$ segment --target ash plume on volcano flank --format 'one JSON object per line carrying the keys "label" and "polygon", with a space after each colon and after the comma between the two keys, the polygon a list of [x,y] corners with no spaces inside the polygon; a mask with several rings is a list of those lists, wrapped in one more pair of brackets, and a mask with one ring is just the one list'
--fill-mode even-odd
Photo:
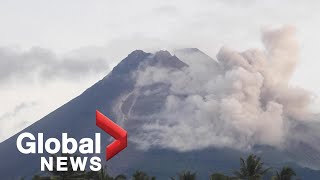
{"label": "ash plume on volcano flank", "polygon": [[[320,150],[319,146],[303,134],[304,129],[299,132],[300,126],[308,128],[310,122],[317,124],[309,108],[312,103],[311,93],[301,88],[290,86],[289,82],[299,59],[299,47],[295,35],[295,27],[285,26],[278,29],[271,29],[263,32],[262,39],[264,50],[250,49],[243,52],[239,52],[223,47],[217,55],[217,60],[205,63],[200,59],[193,59],[192,63],[186,62],[189,66],[177,71],[159,67],[151,67],[140,70],[137,76],[136,88],[158,83],[169,84],[169,94],[166,98],[164,107],[161,112],[153,115],[154,120],[144,124],[141,131],[132,137],[133,141],[137,143],[140,148],[147,149],[154,147],[168,148],[183,152],[213,147],[226,147],[243,150],[251,149],[255,145],[267,145],[286,150],[290,141],[303,141],[314,149]],[[180,52],[175,55],[183,61],[184,52]],[[319,137],[315,130],[310,136]]]}

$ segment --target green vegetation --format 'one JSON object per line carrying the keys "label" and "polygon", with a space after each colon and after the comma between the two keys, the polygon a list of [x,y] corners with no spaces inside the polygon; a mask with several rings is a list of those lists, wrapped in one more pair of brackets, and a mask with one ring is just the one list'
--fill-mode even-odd
{"label": "green vegetation", "polygon": [[296,177],[296,174],[292,168],[288,167],[283,167],[281,171],[280,172],[276,172],[276,174],[273,178],[272,180],[291,180],[295,175]]}
{"label": "green vegetation", "polygon": [[231,180],[232,178],[226,175],[218,173],[215,173],[210,176],[210,180]]}
{"label": "green vegetation", "polygon": [[157,178],[153,177],[149,177],[145,172],[141,171],[137,171],[133,174],[132,179],[135,180],[154,180]]}
{"label": "green vegetation", "polygon": [[171,177],[171,180],[196,180],[196,173],[192,173],[191,171],[184,171],[178,174],[178,178],[176,179],[173,177]]}
{"label": "green vegetation", "polygon": [[240,170],[238,170],[234,172],[235,176],[237,179],[252,180],[259,180],[271,169],[269,168],[265,169],[263,166],[263,163],[262,163],[260,158],[252,154],[251,155],[250,154],[246,160],[245,160],[242,158],[240,158]]}
{"label": "green vegetation", "polygon": [[[70,171],[61,172],[57,171],[55,166],[53,171],[48,171],[49,176],[43,176],[35,175],[32,180],[156,180],[156,177],[150,176],[145,172],[139,170],[135,171],[132,175],[128,177],[122,174],[118,175],[114,177],[107,173],[107,168],[103,167],[100,171],[83,171],[75,172],[71,170],[70,164],[68,161],[68,168]],[[210,180],[267,180],[266,173],[272,173],[272,169],[264,166],[264,164],[258,156],[251,154],[246,159],[240,158],[240,166],[239,170],[235,170],[232,175],[228,175],[220,173],[215,173],[211,174],[208,178]],[[297,180],[295,171],[291,168],[286,166],[279,171],[273,172],[273,175],[270,180]],[[171,177],[171,180],[196,180],[197,176],[196,172],[188,171],[182,171],[175,176],[177,177]],[[60,155],[69,157],[71,155],[64,154]],[[55,161],[57,156],[53,154],[54,159]]]}

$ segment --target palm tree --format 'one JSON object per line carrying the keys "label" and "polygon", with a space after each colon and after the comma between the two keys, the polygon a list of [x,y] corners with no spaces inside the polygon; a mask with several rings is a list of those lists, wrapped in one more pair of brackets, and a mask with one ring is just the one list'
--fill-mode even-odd
{"label": "palm tree", "polygon": [[283,167],[281,171],[276,173],[276,176],[273,177],[273,180],[291,180],[293,176],[296,176],[296,174],[294,170],[292,168],[288,167]]}
{"label": "palm tree", "polygon": [[139,171],[136,171],[133,175],[133,180],[154,180],[157,178],[153,177],[149,177],[145,172],[141,171],[137,170]]}
{"label": "palm tree", "polygon": [[246,161],[242,158],[240,158],[240,170],[234,172],[236,178],[240,179],[241,180],[261,180],[264,175],[271,169],[269,168],[265,169],[263,166],[263,162],[261,162],[261,159],[255,155],[251,154],[251,156],[250,154],[246,160]]}
{"label": "palm tree", "polygon": [[42,177],[38,175],[34,175],[36,176],[33,176],[32,180],[51,180],[51,177]]}
{"label": "palm tree", "polygon": [[108,175],[110,174],[107,173],[107,169],[105,165],[103,168],[102,168],[98,171],[91,171],[87,172],[86,176],[85,174],[85,179],[98,180],[114,180],[114,178]]}
{"label": "palm tree", "polygon": [[223,174],[217,173],[215,173],[210,176],[210,180],[231,180],[231,178],[230,177]]}
{"label": "palm tree", "polygon": [[62,180],[66,180],[75,179],[81,178],[85,176],[85,173],[82,171],[73,171],[72,166],[70,161],[70,157],[72,157],[76,158],[78,156],[73,156],[69,154],[62,153],[59,157],[63,157],[67,157],[67,171],[58,171],[57,168],[57,158],[58,156],[55,154],[52,155],[54,163],[53,164],[53,171],[49,171],[52,175]]}
{"label": "palm tree", "polygon": [[[191,171],[184,171],[178,174],[178,180],[195,180],[196,178],[196,173],[192,173]],[[175,178],[171,177],[171,180],[175,180]]]}
{"label": "palm tree", "polygon": [[113,179],[116,180],[126,180],[126,176],[122,174],[121,174],[117,176]]}

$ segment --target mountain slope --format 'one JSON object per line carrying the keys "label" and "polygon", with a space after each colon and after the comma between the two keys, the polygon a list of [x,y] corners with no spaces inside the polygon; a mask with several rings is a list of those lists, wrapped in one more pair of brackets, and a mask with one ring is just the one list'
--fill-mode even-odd
{"label": "mountain slope", "polygon": [[[131,173],[138,169],[144,170],[160,179],[166,179],[181,170],[188,169],[197,171],[201,179],[205,179],[212,172],[220,171],[221,172],[231,173],[230,169],[234,169],[238,168],[238,160],[240,156],[244,156],[250,152],[242,152],[226,148],[213,148],[188,152],[179,152],[172,150],[157,148],[152,148],[147,151],[139,148],[131,137],[140,132],[141,125],[153,120],[153,115],[161,111],[169,94],[170,89],[169,85],[161,83],[152,83],[147,85],[139,86],[136,77],[139,71],[151,67],[157,68],[159,67],[167,69],[171,71],[179,71],[184,68],[188,68],[187,62],[197,57],[202,57],[215,71],[219,71],[219,64],[203,53],[196,49],[188,49],[177,52],[177,57],[172,55],[166,51],[160,51],[154,54],[146,53],[140,50],[137,50],[131,53],[114,68],[111,73],[80,95],[32,125],[10,138],[0,144],[0,161],[5,163],[0,163],[0,174],[3,179],[22,176],[30,177],[40,172],[40,156],[50,156],[37,154],[27,155],[21,154],[16,147],[16,137],[23,132],[30,132],[35,135],[40,132],[44,132],[44,139],[51,137],[61,138],[61,133],[67,132],[70,137],[74,137],[78,140],[84,137],[88,137],[93,138],[95,132],[100,132],[102,135],[102,152],[104,152],[104,147],[110,142],[110,138],[95,125],[95,111],[98,110],[124,127],[128,130],[129,138],[129,145],[123,152],[106,163],[110,172],[115,174],[120,173]],[[268,165],[278,167],[290,160],[285,153],[270,147],[255,147],[256,152],[259,152]],[[304,170],[296,166],[301,173],[301,177],[307,179],[320,179],[320,172],[309,170]],[[100,153],[101,159],[104,159],[104,153]],[[188,59],[188,55],[193,58]]]}

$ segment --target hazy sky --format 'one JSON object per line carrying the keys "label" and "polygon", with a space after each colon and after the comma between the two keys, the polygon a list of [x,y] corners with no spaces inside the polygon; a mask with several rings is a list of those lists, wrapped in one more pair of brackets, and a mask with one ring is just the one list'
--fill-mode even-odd
{"label": "hazy sky", "polygon": [[301,60],[293,82],[320,95],[320,84],[316,78],[320,76],[318,54],[320,43],[320,20],[319,1],[270,0],[266,1],[242,0],[202,0],[198,1],[182,0],[159,1],[147,0],[142,1],[72,0],[30,0],[26,1],[6,0],[0,0],[0,105],[0,141],[4,140],[28,125],[34,122],[78,95],[109,72],[112,67],[134,49],[144,49],[148,51],[153,51],[159,49],[166,49],[170,50],[183,47],[197,47],[213,57],[222,45],[241,51],[250,47],[261,48],[260,31],[266,27],[290,24],[297,27],[301,50]]}

